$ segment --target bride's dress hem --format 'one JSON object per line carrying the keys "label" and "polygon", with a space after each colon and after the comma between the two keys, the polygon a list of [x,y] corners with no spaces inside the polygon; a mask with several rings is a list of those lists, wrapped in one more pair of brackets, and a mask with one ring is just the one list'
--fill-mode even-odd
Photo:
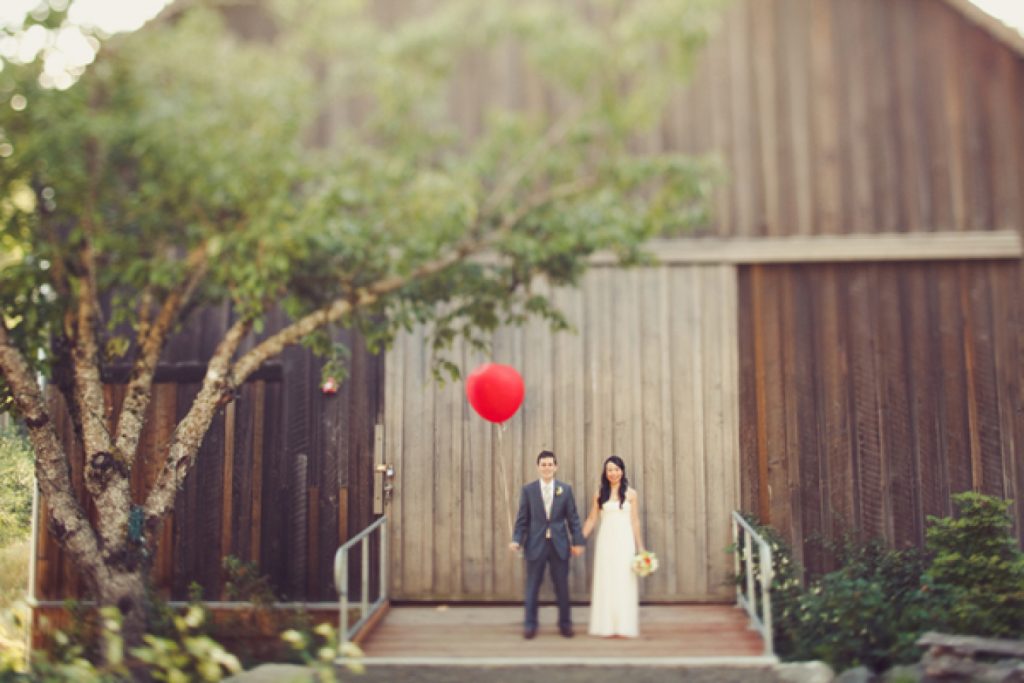
{"label": "bride's dress hem", "polygon": [[594,572],[591,596],[591,607],[588,634],[600,637],[610,637],[617,636],[635,638],[639,636],[639,588],[638,579],[631,566],[636,547],[632,526],[630,504],[628,500],[620,509],[619,502],[608,500],[602,507],[596,542]]}

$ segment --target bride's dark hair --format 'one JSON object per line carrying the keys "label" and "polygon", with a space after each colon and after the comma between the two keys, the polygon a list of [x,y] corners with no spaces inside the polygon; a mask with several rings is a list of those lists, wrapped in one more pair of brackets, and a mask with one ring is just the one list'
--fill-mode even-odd
{"label": "bride's dark hair", "polygon": [[626,493],[628,489],[628,480],[626,476],[626,468],[622,459],[616,455],[609,456],[602,466],[600,487],[598,499],[598,505],[600,509],[606,501],[610,499],[611,493],[611,484],[607,477],[606,468],[608,463],[612,463],[622,470],[622,477],[620,481],[619,500],[621,509],[626,498]]}

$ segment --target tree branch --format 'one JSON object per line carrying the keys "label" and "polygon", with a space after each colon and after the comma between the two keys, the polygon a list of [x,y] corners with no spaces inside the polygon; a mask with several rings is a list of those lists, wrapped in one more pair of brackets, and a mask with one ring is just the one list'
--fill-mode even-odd
{"label": "tree branch", "polygon": [[193,463],[214,416],[224,397],[233,391],[234,385],[230,382],[229,371],[231,360],[252,326],[252,320],[244,319],[236,322],[227,332],[210,359],[202,386],[189,411],[176,428],[168,447],[167,457],[147,498],[144,507],[146,540],[152,544],[161,519],[172,509],[176,492],[183,482]]}
{"label": "tree branch", "polygon": [[236,386],[240,384],[263,363],[280,353],[287,346],[298,342],[309,333],[336,321],[356,309],[367,306],[415,281],[438,273],[490,247],[507,234],[531,212],[552,202],[576,195],[594,186],[597,178],[588,176],[546,190],[524,202],[513,212],[507,215],[493,231],[480,238],[466,241],[441,257],[423,264],[407,274],[387,277],[359,290],[352,299],[338,299],[286,327],[256,346],[237,361],[232,372],[232,383]]}
{"label": "tree branch", "polygon": [[96,334],[97,316],[95,282],[95,263],[91,245],[87,241],[81,253],[81,260],[84,271],[78,279],[77,301],[75,306],[74,333],[72,345],[72,355],[75,384],[74,398],[82,424],[82,435],[86,458],[86,488],[94,499],[98,497],[102,488],[104,479],[99,473],[111,468],[112,446],[104,415],[105,402],[99,364],[99,350]]}
{"label": "tree branch", "polygon": [[119,417],[114,440],[115,457],[130,469],[135,460],[139,437],[143,428],[145,415],[152,397],[152,385],[156,367],[171,329],[179,314],[191,297],[207,272],[208,260],[205,245],[192,251],[187,258],[186,276],[168,295],[154,321],[140,330],[138,341],[139,350],[131,373],[124,401]]}
{"label": "tree branch", "polygon": [[87,240],[80,255],[84,272],[80,278],[76,310],[76,333],[72,351],[75,381],[75,400],[82,422],[83,444],[85,452],[84,479],[86,489],[95,502],[99,517],[97,527],[101,544],[101,551],[107,566],[127,565],[131,561],[125,552],[127,537],[127,524],[132,502],[129,477],[131,468],[114,451],[113,442],[105,420],[105,401],[99,365],[99,351],[96,334],[98,301],[95,279],[95,259],[91,244]]}
{"label": "tree branch", "polygon": [[98,540],[74,492],[70,476],[70,470],[64,450],[46,408],[42,393],[24,356],[12,343],[2,317],[0,315],[0,371],[12,392],[18,409],[27,427],[35,455],[35,474],[42,493],[49,506],[52,531],[60,543],[67,549],[86,576],[93,589],[100,578],[106,571],[100,557]]}
{"label": "tree branch", "polygon": [[356,291],[351,298],[340,298],[294,322],[255,346],[232,364],[232,358],[251,327],[251,321],[239,320],[227,333],[211,359],[200,391],[188,413],[178,425],[169,445],[167,458],[145,503],[145,525],[147,540],[151,544],[161,519],[173,508],[175,494],[194,462],[200,446],[216,411],[226,396],[230,396],[258,367],[310,333],[340,319],[354,310],[368,306],[415,281],[434,275],[490,247],[512,230],[531,212],[547,204],[579,194],[594,186],[596,177],[587,176],[540,192],[520,205],[517,210],[507,215],[491,232],[480,238],[467,240],[442,256],[423,264],[406,274],[387,277]]}

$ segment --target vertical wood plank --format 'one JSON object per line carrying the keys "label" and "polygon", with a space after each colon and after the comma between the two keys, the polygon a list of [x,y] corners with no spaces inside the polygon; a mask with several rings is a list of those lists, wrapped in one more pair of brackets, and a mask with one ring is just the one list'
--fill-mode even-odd
{"label": "vertical wood plank", "polygon": [[878,312],[879,381],[881,385],[880,416],[883,437],[886,469],[883,476],[887,483],[888,513],[892,518],[886,524],[892,542],[899,547],[914,545],[923,533],[918,515],[918,479],[913,451],[912,433],[915,429],[909,404],[907,360],[911,354],[912,340],[904,338],[904,322],[913,303],[906,301],[902,269],[898,266],[884,266],[879,269],[879,287],[875,306]]}
{"label": "vertical wood plank", "polygon": [[221,549],[226,554],[234,554],[234,549],[232,543],[232,523],[234,519],[234,486],[235,476],[234,469],[237,403],[233,401],[226,406],[224,424],[224,440],[222,456],[223,462],[224,489],[221,504]]}
{"label": "vertical wood plank", "polygon": [[753,71],[758,107],[757,123],[760,146],[760,182],[764,188],[763,198],[764,202],[763,213],[760,217],[763,222],[763,234],[770,235],[782,234],[779,201],[779,105],[777,55],[777,41],[774,3],[751,2]]}
{"label": "vertical wood plank", "polygon": [[252,447],[252,476],[251,503],[252,516],[249,531],[249,548],[248,559],[255,562],[259,562],[261,555],[261,535],[262,523],[264,454],[266,386],[265,381],[257,381],[253,397],[252,421],[251,425],[253,442]]}
{"label": "vertical wood plank", "polygon": [[[856,527],[855,506],[853,495],[853,446],[850,417],[852,413],[848,388],[849,376],[849,350],[846,322],[848,318],[844,282],[838,266],[828,265],[821,268],[818,283],[818,321],[816,325],[816,354],[821,360],[819,365],[820,399],[824,455],[820,494],[823,500],[823,529],[830,538],[839,538]],[[822,569],[833,569],[832,565],[823,562]]]}

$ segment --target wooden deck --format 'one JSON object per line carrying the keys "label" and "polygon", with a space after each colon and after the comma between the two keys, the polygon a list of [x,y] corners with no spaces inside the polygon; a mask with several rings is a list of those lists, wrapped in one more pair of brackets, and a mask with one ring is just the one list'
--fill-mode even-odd
{"label": "wooden deck", "polygon": [[557,612],[555,606],[543,606],[540,611],[540,629],[533,641],[522,638],[522,608],[510,606],[441,606],[394,606],[362,643],[367,663],[453,664],[486,662],[491,664],[537,662],[588,664],[642,662],[646,664],[719,663],[762,665],[775,659],[763,657],[763,643],[759,633],[749,629],[746,615],[732,605],[690,605],[642,606],[640,612],[641,636],[634,639],[594,637],[587,635],[588,607],[573,607],[576,636],[570,639],[561,637],[556,626]]}

